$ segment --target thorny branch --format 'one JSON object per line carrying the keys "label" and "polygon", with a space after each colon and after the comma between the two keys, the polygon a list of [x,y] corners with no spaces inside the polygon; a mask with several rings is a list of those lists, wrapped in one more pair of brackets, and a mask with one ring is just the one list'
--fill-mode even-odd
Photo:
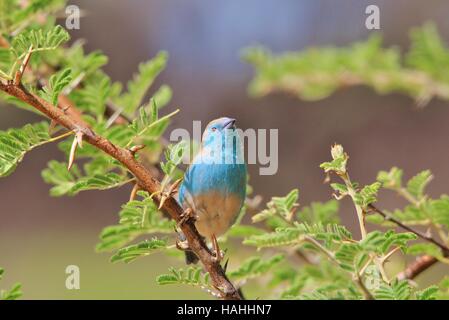
{"label": "thorny branch", "polygon": [[[77,133],[81,133],[84,140],[90,144],[110,155],[121,163],[136,177],[139,187],[153,195],[153,199],[158,206],[161,200],[159,193],[161,186],[158,180],[138,161],[134,157],[133,152],[115,145],[103,137],[98,135],[81,120],[74,117],[36,95],[26,90],[21,83],[15,84],[10,81],[6,83],[0,81],[0,90],[21,100],[39,111],[53,121],[66,128]],[[190,220],[179,226],[184,234],[188,242],[190,248],[198,257],[204,266],[205,269],[210,275],[212,283],[221,293],[223,299],[241,299],[240,294],[229,280],[220,264],[215,261],[213,255],[201,236],[196,229],[193,221]],[[177,222],[179,222],[184,211],[173,197],[168,197],[163,204],[161,210]]]}

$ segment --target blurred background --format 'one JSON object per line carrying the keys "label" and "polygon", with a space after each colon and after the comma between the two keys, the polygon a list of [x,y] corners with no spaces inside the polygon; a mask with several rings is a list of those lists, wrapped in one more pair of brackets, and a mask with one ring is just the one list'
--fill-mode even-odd
{"label": "blurred background", "polygon": [[[157,80],[171,86],[175,95],[169,108],[181,107],[182,112],[173,119],[172,128],[185,128],[191,130],[193,120],[209,121],[220,116],[235,117],[242,128],[279,128],[279,170],[275,176],[259,176],[257,164],[250,166],[251,181],[256,193],[263,196],[264,201],[275,195],[284,195],[293,188],[299,187],[301,204],[328,200],[332,194],[329,186],[323,184],[323,174],[318,164],[329,159],[330,144],[340,142],[350,155],[350,170],[353,178],[363,184],[373,182],[378,171],[395,166],[403,168],[407,178],[424,169],[430,169],[436,177],[428,189],[432,197],[449,192],[448,104],[441,101],[432,101],[423,109],[418,109],[410,98],[400,95],[379,96],[368,88],[349,88],[318,102],[305,102],[284,94],[255,99],[248,97],[246,89],[254,71],[240,59],[241,48],[261,43],[275,52],[299,50],[312,46],[343,45],[367,38],[371,32],[365,28],[365,7],[371,3],[380,7],[381,32],[386,46],[396,45],[405,51],[409,44],[408,32],[411,27],[422,25],[425,21],[434,21],[443,39],[449,43],[449,2],[442,0],[423,1],[415,0],[380,1],[342,0],[245,0],[210,1],[192,0],[81,0],[68,2],[78,5],[84,14],[80,30],[70,30],[73,40],[85,38],[87,51],[100,49],[110,58],[105,70],[114,80],[126,82],[137,69],[137,65],[165,49],[170,55],[168,67]],[[42,182],[40,173],[50,159],[62,159],[56,147],[48,145],[26,156],[19,169],[9,177],[0,181],[0,264],[8,273],[1,287],[7,287],[15,281],[23,282],[24,299],[70,299],[115,298],[132,299],[171,298],[207,298],[207,294],[184,287],[158,287],[155,282],[156,275],[165,272],[174,262],[166,255],[154,255],[128,265],[109,263],[109,254],[96,254],[94,248],[100,231],[104,226],[116,223],[120,205],[127,201],[130,190],[126,187],[117,190],[100,192],[83,192],[75,197],[49,198],[49,186]],[[39,120],[35,115],[8,106],[0,105],[0,130]],[[65,285],[65,267],[72,263],[81,268],[81,290],[66,290]],[[351,203],[342,202],[342,220],[358,235]],[[381,193],[379,205],[387,209],[402,205],[403,201],[391,193]],[[439,264],[418,279],[425,284],[449,269]]]}

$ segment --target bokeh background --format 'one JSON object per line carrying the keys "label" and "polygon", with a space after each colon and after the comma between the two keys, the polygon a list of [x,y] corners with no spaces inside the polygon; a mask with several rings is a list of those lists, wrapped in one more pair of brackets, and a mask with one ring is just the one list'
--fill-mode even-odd
{"label": "bokeh background", "polygon": [[[442,0],[423,1],[417,0],[378,1],[344,0],[229,0],[225,1],[179,0],[80,0],[68,2],[78,5],[84,13],[80,30],[71,30],[72,39],[85,38],[87,51],[101,49],[110,59],[105,69],[114,80],[126,82],[137,68],[138,63],[148,59],[161,50],[168,50],[170,57],[168,67],[158,80],[171,86],[175,94],[170,108],[181,107],[183,112],[174,118],[172,128],[182,127],[191,130],[193,120],[209,121],[223,115],[235,117],[242,128],[279,128],[279,170],[275,176],[258,176],[258,166],[251,165],[251,181],[256,193],[267,199],[274,195],[283,195],[295,187],[299,187],[301,204],[330,199],[330,187],[323,185],[323,174],[318,165],[329,158],[329,146],[336,141],[343,144],[350,155],[350,168],[353,178],[364,184],[374,180],[378,171],[395,165],[404,169],[408,177],[423,169],[430,169],[436,177],[428,189],[433,196],[449,192],[448,146],[449,126],[449,107],[446,102],[432,101],[423,109],[418,109],[410,98],[394,94],[381,97],[368,88],[350,88],[318,102],[306,102],[281,94],[258,99],[249,98],[246,89],[253,73],[252,68],[241,61],[239,54],[242,48],[261,43],[276,52],[303,49],[310,46],[343,45],[367,38],[371,31],[365,28],[365,7],[370,4],[379,5],[381,15],[381,31],[387,46],[396,45],[405,51],[409,45],[408,30],[430,20],[435,22],[443,39],[449,42],[449,2]],[[205,293],[185,287],[158,287],[154,278],[176,262],[163,255],[154,255],[127,265],[109,263],[109,254],[96,254],[94,249],[101,227],[116,223],[120,206],[129,196],[129,188],[100,192],[84,192],[75,197],[49,198],[49,186],[43,183],[40,173],[50,159],[62,159],[55,147],[48,145],[29,154],[14,174],[0,181],[0,264],[8,273],[1,287],[7,287],[17,280],[23,283],[24,299],[132,298],[139,299],[164,298],[207,298]],[[36,116],[9,106],[0,105],[0,130],[38,120]],[[68,291],[65,287],[65,267],[76,263],[81,269],[81,290]],[[343,201],[342,212],[343,221],[356,233],[354,213],[349,203]],[[404,204],[395,194],[381,193],[380,204],[384,209]],[[418,280],[424,283],[449,272],[448,268],[440,265],[434,267]]]}

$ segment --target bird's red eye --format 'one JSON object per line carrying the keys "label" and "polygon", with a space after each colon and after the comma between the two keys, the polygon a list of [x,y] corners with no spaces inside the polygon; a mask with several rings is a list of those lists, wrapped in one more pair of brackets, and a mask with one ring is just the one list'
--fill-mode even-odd
{"label": "bird's red eye", "polygon": [[212,131],[216,131],[217,128],[216,127],[212,127],[211,129]]}

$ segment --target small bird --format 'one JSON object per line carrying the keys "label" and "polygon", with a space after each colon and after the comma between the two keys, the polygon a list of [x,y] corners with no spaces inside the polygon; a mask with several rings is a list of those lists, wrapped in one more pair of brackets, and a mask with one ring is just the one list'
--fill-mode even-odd
{"label": "small bird", "polygon": [[[236,132],[235,119],[223,117],[210,122],[203,133],[201,147],[184,176],[183,182],[179,188],[178,200],[182,207],[192,211],[195,217],[195,225],[200,234],[212,241],[215,257],[219,261],[223,258],[216,239],[230,228],[237,218],[242,207],[246,196],[247,168],[243,158],[243,153],[241,140]],[[186,264],[194,263],[199,260],[192,251],[186,250]]]}

